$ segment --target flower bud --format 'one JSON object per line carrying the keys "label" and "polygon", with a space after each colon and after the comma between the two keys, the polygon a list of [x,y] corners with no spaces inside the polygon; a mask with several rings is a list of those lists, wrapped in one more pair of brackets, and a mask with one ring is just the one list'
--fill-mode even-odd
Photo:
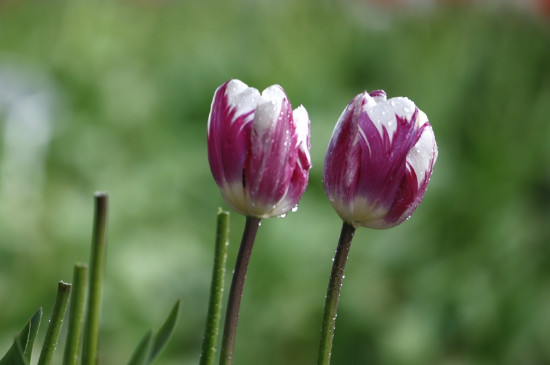
{"label": "flower bud", "polygon": [[238,80],[230,80],[219,87],[214,94],[207,129],[208,155],[211,170],[226,202],[239,213],[250,217],[264,218],[283,215],[295,208],[307,185],[311,165],[310,152],[310,121],[306,110],[302,105],[293,111],[290,103],[283,89],[277,85],[270,86],[261,93]]}
{"label": "flower bud", "polygon": [[393,227],[408,219],[422,200],[427,187],[438,152],[434,134],[426,115],[408,98],[398,97],[387,100],[385,91],[377,90],[370,93],[365,92],[356,96],[344,110],[335,128],[326,153],[323,176],[324,189],[329,200],[340,217],[357,228],[361,226],[379,229]]}

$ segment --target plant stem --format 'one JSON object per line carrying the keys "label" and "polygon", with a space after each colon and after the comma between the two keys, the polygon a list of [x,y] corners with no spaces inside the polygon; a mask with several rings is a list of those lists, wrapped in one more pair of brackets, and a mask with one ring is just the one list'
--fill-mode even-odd
{"label": "plant stem", "polygon": [[329,365],[330,361],[332,345],[334,334],[338,303],[346,264],[351,244],[355,229],[352,225],[344,222],[335,255],[326,296],[321,331],[321,336],[317,364],[320,365]]}
{"label": "plant stem", "polygon": [[58,283],[58,289],[56,298],[43,345],[38,363],[38,365],[47,365],[51,364],[56,347],[63,320],[66,310],[71,288],[71,284],[62,281]]}
{"label": "plant stem", "polygon": [[105,259],[106,231],[108,203],[108,197],[106,193],[100,192],[95,194],[95,213],[93,231],[89,276],[89,292],[87,304],[87,311],[84,329],[82,363],[84,365],[96,365],[97,360],[99,329],[101,305],[102,283]]}
{"label": "plant stem", "polygon": [[204,335],[200,360],[200,365],[211,365],[214,360],[219,323],[224,282],[225,269],[227,256],[228,237],[229,227],[229,213],[220,210],[217,215],[217,223],[215,243],[215,249],[213,270],[208,311]]}
{"label": "plant stem", "polygon": [[71,301],[69,313],[69,318],[67,336],[63,361],[63,365],[76,365],[78,360],[79,353],[82,337],[82,332],[86,294],[88,268],[86,264],[78,263],[74,265],[73,276],[73,288],[71,296]]}
{"label": "plant stem", "polygon": [[229,365],[233,364],[235,340],[241,299],[247,270],[254,241],[260,222],[260,218],[247,217],[240,248],[237,257],[229,295],[224,328],[220,359],[220,365]]}

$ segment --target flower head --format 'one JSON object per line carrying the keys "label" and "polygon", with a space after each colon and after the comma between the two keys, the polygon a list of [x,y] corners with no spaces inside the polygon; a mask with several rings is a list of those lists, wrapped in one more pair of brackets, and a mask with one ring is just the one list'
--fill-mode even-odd
{"label": "flower head", "polygon": [[380,89],[369,93],[365,92],[356,96],[344,110],[334,130],[325,159],[323,181],[326,194],[337,213],[344,221],[357,227],[388,228],[400,224],[412,214],[422,200],[427,187],[438,152],[434,134],[426,115],[408,98],[398,97],[387,100],[385,92]]}
{"label": "flower head", "polygon": [[215,92],[209,116],[207,134],[209,163],[215,180],[221,190],[224,200],[236,211],[247,216],[262,218],[283,215],[296,207],[307,186],[310,164],[309,118],[306,110],[302,105],[293,111],[290,103],[283,89],[277,85],[270,86],[261,93],[257,89],[249,87],[241,81],[233,79],[220,86]]}

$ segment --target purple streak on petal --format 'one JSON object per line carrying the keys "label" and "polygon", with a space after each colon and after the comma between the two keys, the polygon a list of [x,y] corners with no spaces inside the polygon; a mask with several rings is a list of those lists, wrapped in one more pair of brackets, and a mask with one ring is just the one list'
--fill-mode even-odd
{"label": "purple streak on petal", "polygon": [[[407,168],[405,175],[401,181],[397,190],[396,199],[384,220],[388,224],[383,227],[385,228],[389,228],[399,224],[408,218],[420,203],[426,188],[419,190],[417,183],[417,177],[415,171],[411,168]],[[424,187],[428,187],[426,183]]]}
{"label": "purple streak on petal", "polygon": [[[431,156],[425,156],[430,159],[427,171],[421,171],[417,172],[424,175],[419,185],[417,173],[411,164],[407,162],[407,171],[405,176],[402,180],[397,194],[397,198],[385,219],[388,224],[387,228],[400,224],[411,216],[421,202],[426,191],[437,155],[437,146],[432,146]],[[423,126],[430,126],[428,122]],[[428,133],[432,133],[430,127]]]}
{"label": "purple streak on petal", "polygon": [[342,114],[335,128],[326,153],[324,166],[323,179],[324,188],[328,198],[332,202],[338,200],[343,202],[347,205],[351,205],[355,196],[357,181],[357,172],[361,163],[361,147],[356,141],[358,130],[357,117],[366,101],[361,93],[353,99],[348,105]]}
{"label": "purple streak on petal", "polygon": [[[365,137],[360,139],[361,151],[361,161],[357,189],[357,194],[366,198],[379,208],[390,210],[395,202],[403,200],[400,204],[406,204],[406,199],[411,199],[405,186],[402,186],[402,180],[406,179],[407,171],[406,157],[409,151],[419,139],[424,126],[417,128],[415,124],[418,112],[417,108],[409,121],[404,117],[396,116],[397,127],[392,138],[389,137],[386,126],[382,127],[382,135],[378,130],[366,111],[359,116],[359,126]],[[415,189],[417,184],[415,179]]]}
{"label": "purple streak on petal", "polygon": [[242,181],[243,167],[250,143],[251,117],[253,110],[237,116],[237,108],[230,105],[228,101],[227,91],[228,81],[216,90],[212,104],[211,111],[209,118],[207,139],[208,149],[208,157],[212,173],[217,184],[221,187],[223,187],[236,181]]}
{"label": "purple streak on petal", "polygon": [[381,97],[384,101],[386,98],[386,94],[384,90],[374,90],[370,92],[369,91],[369,95],[374,98],[376,97],[377,98]]}
{"label": "purple streak on petal", "polygon": [[291,106],[286,97],[282,99],[281,109],[277,118],[273,120],[268,128],[253,129],[251,134],[250,157],[246,162],[245,173],[245,179],[249,201],[265,206],[274,206],[285,196],[292,176],[297,157],[296,148],[297,135],[295,131],[296,127],[293,119]]}

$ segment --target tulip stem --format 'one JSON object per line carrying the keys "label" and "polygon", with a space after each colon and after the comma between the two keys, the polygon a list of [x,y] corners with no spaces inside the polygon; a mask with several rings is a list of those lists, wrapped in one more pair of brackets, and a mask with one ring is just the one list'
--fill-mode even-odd
{"label": "tulip stem", "polygon": [[238,320],[240,304],[247,270],[256,234],[260,224],[260,218],[247,217],[240,248],[237,257],[230,290],[229,295],[222,342],[220,360],[220,365],[233,365],[235,340]]}
{"label": "tulip stem", "polygon": [[332,345],[334,334],[338,303],[346,264],[351,244],[355,229],[351,224],[344,222],[342,228],[334,259],[326,296],[321,331],[321,336],[317,364],[320,365],[329,365],[330,363]]}
{"label": "tulip stem", "polygon": [[97,365],[101,303],[103,274],[105,262],[106,240],[106,232],[108,208],[108,194],[101,192],[97,192],[94,197],[95,199],[95,210],[92,239],[92,246],[89,273],[89,280],[87,304],[87,311],[84,324],[82,356],[82,365]]}
{"label": "tulip stem", "polygon": [[67,336],[63,361],[63,365],[76,365],[78,362],[82,339],[82,331],[84,315],[87,284],[88,267],[86,264],[78,263],[74,265],[73,272],[73,288],[70,300],[68,327]]}
{"label": "tulip stem", "polygon": [[200,365],[209,365],[213,364],[215,354],[222,300],[225,270],[227,255],[229,224],[229,213],[220,209],[217,216],[217,225],[215,243],[214,265],[213,269],[210,296],[206,323],[202,346],[200,361]]}
{"label": "tulip stem", "polygon": [[58,290],[53,310],[50,318],[48,327],[41,352],[38,363],[38,365],[49,365],[52,363],[54,354],[57,344],[68,302],[71,288],[71,284],[60,281],[58,284]]}

